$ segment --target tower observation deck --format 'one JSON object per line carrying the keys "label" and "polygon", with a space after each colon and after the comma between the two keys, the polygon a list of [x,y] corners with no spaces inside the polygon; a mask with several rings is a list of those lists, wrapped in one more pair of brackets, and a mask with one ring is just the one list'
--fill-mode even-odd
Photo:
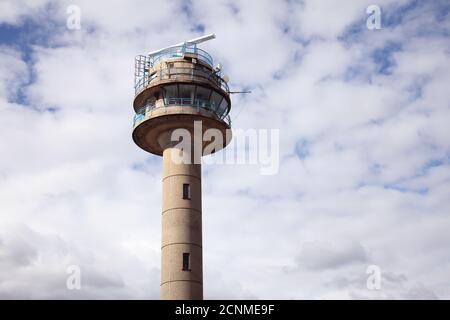
{"label": "tower observation deck", "polygon": [[[231,139],[230,129],[231,125],[229,114],[231,106],[229,89],[219,67],[214,67],[212,56],[199,48],[197,44],[215,37],[210,35],[176,45],[145,55],[138,55],[135,60],[135,94],[133,106],[135,112],[132,137],[135,143],[143,150],[163,157],[162,189],[163,187],[162,211],[161,278],[160,295],[161,299],[203,299],[202,231],[201,176],[201,161],[195,161],[194,148],[180,149],[178,141],[173,141],[174,130],[182,129],[190,133],[190,144],[194,146],[195,124],[201,122],[201,134],[210,129],[219,130],[224,138],[222,144],[213,151],[226,147]],[[208,153],[205,148],[207,143],[201,141],[201,156]],[[185,161],[174,161],[181,156]]]}

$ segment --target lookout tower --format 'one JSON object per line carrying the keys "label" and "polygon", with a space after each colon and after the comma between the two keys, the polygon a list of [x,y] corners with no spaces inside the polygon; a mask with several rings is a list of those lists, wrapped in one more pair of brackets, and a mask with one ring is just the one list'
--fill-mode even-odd
{"label": "lookout tower", "polygon": [[[201,43],[216,37],[212,34],[135,57],[135,94],[133,106],[135,112],[132,137],[135,143],[143,150],[163,157],[162,190],[162,233],[161,256],[161,278],[160,295],[161,299],[203,299],[202,242],[201,162],[194,153],[195,123],[201,123],[201,136],[208,129],[219,129],[224,138],[222,144],[213,151],[226,147],[231,138],[230,131],[231,125],[229,115],[231,105],[229,88],[222,73],[220,65],[214,66],[212,57],[197,46]],[[190,133],[192,148],[182,149],[178,146],[178,141],[173,141],[173,134],[178,128]],[[207,153],[205,143],[201,142],[199,158]],[[174,161],[181,158],[186,161]]]}

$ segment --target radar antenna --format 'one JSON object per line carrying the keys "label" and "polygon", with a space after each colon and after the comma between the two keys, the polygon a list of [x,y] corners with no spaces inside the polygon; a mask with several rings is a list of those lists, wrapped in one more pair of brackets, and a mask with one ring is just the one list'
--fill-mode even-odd
{"label": "radar antenna", "polygon": [[206,35],[193,39],[180,43],[173,45],[160,49],[148,53],[149,56],[153,56],[165,51],[176,47],[185,46],[195,46],[198,44],[211,40],[215,38],[215,33]]}

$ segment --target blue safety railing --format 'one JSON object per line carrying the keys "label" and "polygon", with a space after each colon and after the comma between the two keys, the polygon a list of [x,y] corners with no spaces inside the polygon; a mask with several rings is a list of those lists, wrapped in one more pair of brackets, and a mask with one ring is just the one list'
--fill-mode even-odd
{"label": "blue safety railing", "polygon": [[199,107],[211,110],[215,110],[217,106],[215,105],[214,101],[210,101],[201,99],[181,98],[165,98],[164,100],[164,104],[167,105],[186,105],[195,107]]}
{"label": "blue safety railing", "polygon": [[153,65],[157,63],[162,60],[172,58],[181,57],[185,54],[195,54],[199,60],[213,67],[213,60],[211,56],[205,51],[201,49],[197,48],[197,46],[188,46],[182,45],[180,46],[174,47],[163,51],[150,57],[150,64]]}
{"label": "blue safety railing", "polygon": [[194,65],[193,67],[165,67],[155,71],[150,75],[147,73],[138,74],[135,77],[135,95],[143,89],[147,87],[150,83],[154,81],[171,80],[190,80],[194,81],[197,80],[201,80],[206,81],[215,85],[220,88],[225,92],[229,92],[229,88],[227,83],[216,73],[201,66]]}
{"label": "blue safety railing", "polygon": [[[203,100],[199,99],[183,98],[164,98],[164,105],[160,107],[163,108],[174,106],[187,106],[207,109],[207,110],[211,111],[218,117],[222,120],[229,126],[231,126],[231,120],[229,115],[220,114],[218,107],[213,101]],[[144,120],[147,113],[156,108],[155,103],[150,103],[140,108],[139,108],[134,117],[133,122],[133,126],[135,126]]]}

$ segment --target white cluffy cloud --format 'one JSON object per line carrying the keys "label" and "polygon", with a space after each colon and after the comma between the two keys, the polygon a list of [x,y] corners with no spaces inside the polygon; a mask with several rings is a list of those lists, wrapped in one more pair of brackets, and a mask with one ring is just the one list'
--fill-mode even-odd
{"label": "white cluffy cloud", "polygon": [[[77,1],[81,15],[81,29],[71,30],[66,27],[68,1],[10,1],[0,3],[0,298],[159,298],[160,246],[161,159],[140,150],[131,140],[134,56],[213,31],[218,38],[201,46],[222,63],[233,90],[251,89],[251,95],[232,95],[233,128],[279,129],[279,169],[276,175],[261,175],[258,166],[204,164],[203,193],[204,289],[206,298],[311,299],[450,298],[450,253],[448,249],[450,221],[450,92],[449,3],[380,0],[382,29],[366,29],[366,7],[374,3],[359,1],[224,1]],[[378,265],[383,275],[379,291],[366,289],[367,266]],[[81,290],[67,290],[68,266],[80,266]]]}

